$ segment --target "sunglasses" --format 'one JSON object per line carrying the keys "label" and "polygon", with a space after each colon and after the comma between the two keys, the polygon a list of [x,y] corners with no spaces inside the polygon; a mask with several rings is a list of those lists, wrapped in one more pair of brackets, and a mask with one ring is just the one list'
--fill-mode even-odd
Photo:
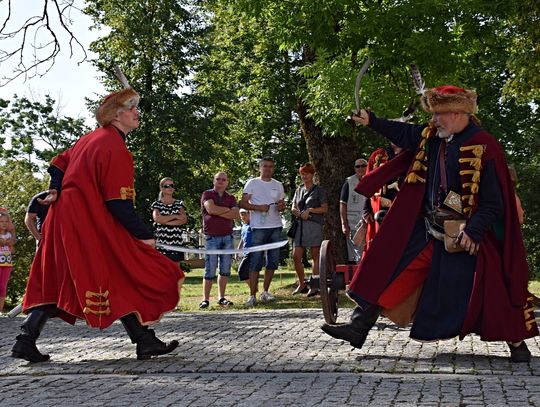
{"label": "sunglasses", "polygon": [[163,188],[169,189],[170,188],[174,188],[174,185],[172,184],[163,184],[162,187]]}
{"label": "sunglasses", "polygon": [[364,168],[368,166],[365,164],[361,164],[359,165],[355,165],[355,168]]}
{"label": "sunglasses", "polygon": [[227,181],[227,178],[215,178],[216,181]]}

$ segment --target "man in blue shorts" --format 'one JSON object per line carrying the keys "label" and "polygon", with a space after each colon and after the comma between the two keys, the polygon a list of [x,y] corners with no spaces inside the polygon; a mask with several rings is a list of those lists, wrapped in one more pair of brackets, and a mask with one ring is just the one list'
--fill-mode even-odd
{"label": "man in blue shorts", "polygon": [[[281,213],[285,208],[283,184],[272,178],[275,166],[272,157],[265,157],[260,160],[259,165],[260,176],[249,180],[244,186],[243,195],[239,206],[250,211],[250,224],[252,231],[252,247],[275,242],[281,239],[282,222]],[[258,284],[259,274],[262,267],[263,252],[250,252],[250,273],[249,278],[250,296],[246,302],[247,307],[256,305],[256,294],[258,290]],[[263,290],[260,296],[260,301],[265,302],[275,299],[268,291],[275,271],[279,264],[279,249],[267,250]]]}
{"label": "man in blue shorts", "polygon": [[[239,210],[236,199],[226,191],[228,184],[228,178],[227,174],[223,172],[219,172],[214,176],[213,183],[213,188],[203,192],[201,199],[201,205],[206,249],[211,250],[222,250],[233,249],[233,232],[234,220],[239,218]],[[218,289],[219,295],[218,305],[225,306],[233,305],[233,303],[225,298],[225,290],[231,270],[232,254],[207,254],[205,257],[205,272],[203,280],[203,300],[198,307],[202,309],[209,307],[209,300],[212,284],[215,277],[219,261]]]}

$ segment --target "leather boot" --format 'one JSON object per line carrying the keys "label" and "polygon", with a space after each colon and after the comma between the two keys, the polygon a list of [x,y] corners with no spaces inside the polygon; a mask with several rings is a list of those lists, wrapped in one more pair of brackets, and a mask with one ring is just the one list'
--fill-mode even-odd
{"label": "leather boot", "polygon": [[12,357],[26,360],[31,363],[43,362],[49,360],[51,356],[40,353],[36,346],[36,342],[45,324],[50,317],[54,316],[57,312],[57,307],[48,305],[46,306],[38,307],[31,310],[21,326],[22,333],[16,337],[17,340],[12,349]]}
{"label": "leather boot", "polygon": [[381,308],[375,305],[371,305],[364,310],[359,306],[354,309],[349,323],[339,325],[323,324],[321,328],[327,334],[337,339],[348,341],[353,347],[362,348],[365,341],[370,330],[374,325],[381,311]]}
{"label": "leather boot", "polygon": [[511,355],[511,361],[517,363],[526,363],[530,362],[531,358],[531,353],[526,345],[525,341],[521,341],[521,343],[517,346],[515,346],[511,343],[507,343],[510,349]]}
{"label": "leather boot", "polygon": [[167,344],[157,338],[154,331],[141,324],[134,313],[132,313],[120,318],[121,321],[132,342],[137,344],[136,348],[137,360],[146,360],[152,357],[169,353],[177,347],[179,343],[175,340]]}

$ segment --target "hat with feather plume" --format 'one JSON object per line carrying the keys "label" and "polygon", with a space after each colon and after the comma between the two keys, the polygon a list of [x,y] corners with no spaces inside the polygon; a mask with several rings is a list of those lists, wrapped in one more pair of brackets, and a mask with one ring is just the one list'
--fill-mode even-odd
{"label": "hat with feather plume", "polygon": [[422,95],[421,100],[422,106],[426,112],[433,113],[444,113],[449,112],[473,114],[477,112],[477,94],[473,91],[449,85],[446,85],[426,90]]}

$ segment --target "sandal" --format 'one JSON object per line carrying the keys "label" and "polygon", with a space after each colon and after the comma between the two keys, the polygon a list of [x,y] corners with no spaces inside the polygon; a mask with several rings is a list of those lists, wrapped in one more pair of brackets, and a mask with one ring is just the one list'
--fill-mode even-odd
{"label": "sandal", "polygon": [[292,293],[292,295],[302,294],[306,294],[308,292],[308,288],[305,284],[303,287],[298,286]]}
{"label": "sandal", "polygon": [[307,297],[315,297],[313,296],[319,295],[319,290],[317,289],[310,289],[307,294]]}
{"label": "sandal", "polygon": [[230,306],[234,305],[233,302],[232,302],[228,300],[224,297],[218,301],[218,305],[223,306]]}
{"label": "sandal", "polygon": [[209,301],[207,300],[203,300],[199,305],[199,309],[204,309],[209,307]]}

